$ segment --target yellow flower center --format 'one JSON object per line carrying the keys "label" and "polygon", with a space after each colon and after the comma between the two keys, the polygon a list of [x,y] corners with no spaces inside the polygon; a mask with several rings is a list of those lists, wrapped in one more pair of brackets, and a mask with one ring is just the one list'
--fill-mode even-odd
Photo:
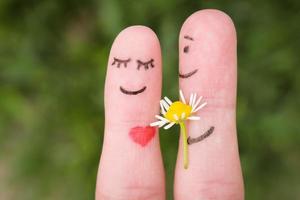
{"label": "yellow flower center", "polygon": [[179,123],[181,121],[185,120],[191,115],[192,107],[189,105],[183,103],[179,101],[175,101],[177,102],[172,103],[169,108],[167,112],[165,113],[164,117],[170,121],[172,122]]}

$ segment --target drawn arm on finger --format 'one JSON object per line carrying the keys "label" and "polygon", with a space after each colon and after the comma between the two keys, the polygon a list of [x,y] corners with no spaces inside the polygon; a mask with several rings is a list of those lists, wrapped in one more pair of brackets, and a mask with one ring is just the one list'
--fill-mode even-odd
{"label": "drawn arm on finger", "polygon": [[203,140],[212,134],[215,128],[214,126],[211,126],[205,133],[195,138],[191,138],[190,135],[187,140],[188,145],[195,144],[193,143],[197,143]]}

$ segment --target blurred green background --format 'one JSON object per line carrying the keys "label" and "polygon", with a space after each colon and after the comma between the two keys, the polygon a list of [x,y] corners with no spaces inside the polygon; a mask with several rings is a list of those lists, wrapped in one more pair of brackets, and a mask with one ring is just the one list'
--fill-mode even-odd
{"label": "blurred green background", "polygon": [[[229,14],[235,22],[238,36],[239,69],[238,110],[237,114],[240,151],[245,182],[246,200],[300,199],[300,131],[299,127],[300,107],[300,2],[296,0],[251,0],[247,1],[229,0],[209,0],[205,1],[187,0],[143,0],[137,1],[95,0],[0,0],[0,200],[51,200],[56,199],[89,200],[94,198],[95,179],[101,149],[104,119],[103,92],[107,59],[110,47],[115,36],[128,25],[141,24],[151,27],[158,35],[162,44],[164,71],[163,93],[175,99],[178,88],[172,87],[171,83],[177,82],[178,51],[177,50],[179,30],[185,19],[195,11],[205,8],[218,8]],[[171,134],[160,134],[167,176],[168,199],[172,200],[173,171],[176,159],[178,139]]]}

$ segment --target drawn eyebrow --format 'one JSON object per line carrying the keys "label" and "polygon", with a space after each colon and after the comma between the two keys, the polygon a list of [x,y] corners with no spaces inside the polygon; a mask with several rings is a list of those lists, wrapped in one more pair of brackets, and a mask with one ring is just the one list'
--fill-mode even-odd
{"label": "drawn eyebrow", "polygon": [[185,35],[184,38],[189,40],[193,41],[195,40],[191,37],[187,35]]}

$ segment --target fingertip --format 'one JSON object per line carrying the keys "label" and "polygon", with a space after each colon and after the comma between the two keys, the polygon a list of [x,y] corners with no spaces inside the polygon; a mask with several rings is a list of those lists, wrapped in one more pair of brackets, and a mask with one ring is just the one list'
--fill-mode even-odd
{"label": "fingertip", "polygon": [[[201,43],[202,50],[207,52],[205,54],[220,55],[224,55],[224,52],[229,52],[233,51],[235,52],[236,48],[235,47],[237,42],[236,36],[236,32],[234,24],[231,18],[225,13],[221,11],[213,9],[206,9],[195,12],[187,18],[182,27],[180,33],[180,38],[179,43],[180,51],[183,52],[186,42],[186,35],[193,38],[195,42]],[[206,60],[211,60],[207,56]],[[217,59],[213,59],[213,61],[217,61]],[[232,59],[234,58],[230,58],[228,60]],[[235,53],[229,55],[230,56]]]}
{"label": "fingertip", "polygon": [[164,199],[164,175],[162,159],[160,150],[158,132],[157,128],[148,126],[155,120],[154,116],[158,113],[161,94],[161,51],[159,41],[155,33],[150,28],[138,25],[139,26],[131,26],[121,31],[113,42],[108,61],[105,85],[105,133],[98,176],[97,187],[97,195],[96,199],[149,199],[152,197],[156,199]]}
{"label": "fingertip", "polygon": [[196,12],[189,16],[184,23],[180,32],[180,35],[182,35],[184,30],[187,29],[192,29],[191,25],[192,26],[200,26],[202,30],[207,30],[208,32],[211,28],[214,32],[210,33],[216,36],[220,36],[224,37],[224,35],[232,36],[236,36],[235,26],[233,21],[229,15],[222,11],[215,9],[205,9]]}
{"label": "fingertip", "polygon": [[132,37],[132,35],[137,36],[135,39],[151,39],[149,40],[158,42],[158,37],[157,37],[155,32],[149,27],[142,25],[133,25],[128,27],[127,27],[120,32],[116,38],[116,40],[121,39],[119,38],[125,37],[125,39],[133,38]]}
{"label": "fingertip", "polygon": [[236,32],[233,22],[229,16],[223,12],[218,10],[209,9],[196,12],[186,19],[180,31],[179,46],[179,69],[180,87],[185,94],[197,93],[199,96],[203,94],[203,99],[207,104],[204,109],[197,113],[202,119],[198,122],[189,122],[187,129],[190,137],[196,139],[202,138],[210,127],[215,127],[212,135],[203,140],[199,140],[195,145],[189,147],[189,158],[190,164],[188,170],[184,170],[182,164],[184,159],[182,153],[183,146],[180,144],[176,168],[175,189],[175,199],[182,200],[196,199],[194,197],[205,199],[242,199],[243,193],[243,185],[239,160],[235,121],[236,89],[236,80],[237,76],[236,71],[237,65],[236,42]]}
{"label": "fingertip", "polygon": [[[130,51],[135,54],[147,54],[151,52],[149,51],[156,51],[160,50],[160,45],[158,37],[152,29],[146,26],[140,25],[134,25],[128,27],[124,29],[118,34],[113,43],[110,53],[110,55],[112,55],[116,53],[122,54],[126,54],[126,52]],[[139,49],[136,47],[140,47]]]}

